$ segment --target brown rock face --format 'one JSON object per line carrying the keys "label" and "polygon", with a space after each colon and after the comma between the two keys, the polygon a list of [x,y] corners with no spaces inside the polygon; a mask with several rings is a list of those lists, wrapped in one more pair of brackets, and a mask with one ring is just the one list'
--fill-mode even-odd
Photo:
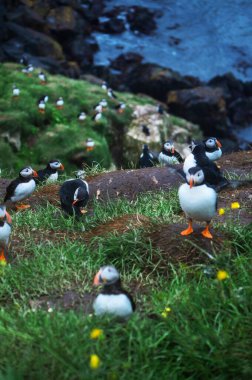
{"label": "brown rock face", "polygon": [[169,92],[167,101],[170,112],[183,117],[193,122],[201,125],[206,135],[218,133],[219,136],[225,133],[227,112],[223,89],[217,87],[213,88],[205,86],[190,89],[178,90]]}
{"label": "brown rock face", "polygon": [[50,11],[47,17],[47,22],[50,29],[58,32],[65,31],[63,32],[71,31],[71,32],[75,31],[76,25],[76,16],[74,11],[71,7],[67,6],[60,6],[62,7],[58,7],[51,10]]}

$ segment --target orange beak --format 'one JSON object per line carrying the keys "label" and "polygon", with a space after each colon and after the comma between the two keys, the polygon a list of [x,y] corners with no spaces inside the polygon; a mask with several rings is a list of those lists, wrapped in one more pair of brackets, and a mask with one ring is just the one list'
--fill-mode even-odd
{"label": "orange beak", "polygon": [[173,146],[171,150],[172,154],[174,154],[175,150]]}
{"label": "orange beak", "polygon": [[193,178],[190,178],[190,183],[189,181],[190,188],[192,188],[194,184],[194,182]]}
{"label": "orange beak", "polygon": [[8,224],[11,224],[12,222],[12,220],[10,215],[6,210],[6,216]]}
{"label": "orange beak", "polygon": [[64,167],[61,163],[60,169],[63,171],[64,169]]}
{"label": "orange beak", "polygon": [[93,285],[98,286],[101,284],[100,279],[100,277],[101,271],[98,271],[94,278]]}
{"label": "orange beak", "polygon": [[222,146],[222,145],[219,140],[216,140],[217,145],[220,149]]}
{"label": "orange beak", "polygon": [[34,177],[38,177],[38,173],[37,172],[33,170],[33,175]]}
{"label": "orange beak", "polygon": [[72,205],[75,205],[79,200],[77,198],[76,200],[72,202]]}

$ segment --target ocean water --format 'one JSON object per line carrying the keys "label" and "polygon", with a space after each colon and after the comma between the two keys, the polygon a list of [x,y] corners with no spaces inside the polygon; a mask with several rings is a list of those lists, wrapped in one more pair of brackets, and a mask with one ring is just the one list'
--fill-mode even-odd
{"label": "ocean water", "polygon": [[[162,12],[162,16],[157,19],[158,28],[150,37],[130,31],[129,25],[124,33],[117,35],[111,35],[100,33],[94,33],[101,50],[95,55],[95,64],[108,65],[110,60],[125,52],[136,52],[142,54],[145,62],[150,62],[174,69],[184,75],[192,75],[206,81],[217,75],[231,72],[238,78],[245,81],[252,80],[252,0],[134,0],[105,0],[107,10],[109,10],[116,6],[128,6],[139,5]],[[180,40],[179,44],[174,46],[169,42],[175,38]],[[126,19],[123,11],[120,17]]]}

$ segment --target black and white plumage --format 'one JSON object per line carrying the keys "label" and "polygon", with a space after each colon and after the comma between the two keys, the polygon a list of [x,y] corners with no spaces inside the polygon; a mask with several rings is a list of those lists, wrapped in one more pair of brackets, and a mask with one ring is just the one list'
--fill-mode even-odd
{"label": "black and white plumage", "polygon": [[124,112],[126,108],[126,104],[122,102],[121,102],[115,106],[115,108],[118,113],[122,113]]}
{"label": "black and white plumage", "polygon": [[102,113],[100,112],[96,112],[94,116],[93,114],[92,120],[96,122],[99,122],[102,118]]}
{"label": "black and white plumage", "polygon": [[28,57],[26,55],[22,55],[22,57],[21,57],[19,62],[21,62],[19,63],[25,66],[28,66],[29,62]]}
{"label": "black and white plumage", "polygon": [[100,102],[94,106],[93,109],[96,113],[101,113],[103,110],[103,108]]}
{"label": "black and white plumage", "polygon": [[47,103],[49,99],[49,96],[48,95],[44,95],[40,97],[37,103],[38,104],[41,102]]}
{"label": "black and white plumage", "polygon": [[119,273],[114,266],[109,265],[100,268],[94,279],[94,285],[98,286],[103,284],[103,287],[99,294],[94,301],[93,306],[94,311],[97,316],[105,315],[109,315],[121,318],[127,318],[134,312],[135,308],[135,304],[133,299],[131,295],[126,291],[122,287]]}
{"label": "black and white plumage", "polygon": [[12,87],[12,94],[13,98],[18,98],[20,94],[20,89],[14,84]]}
{"label": "black and white plumage", "polygon": [[212,161],[217,161],[222,155],[222,150],[221,148],[222,146],[219,140],[214,137],[213,137],[203,140],[205,147],[206,156]]}
{"label": "black and white plumage", "polygon": [[40,78],[40,83],[44,85],[45,83],[46,85],[47,79],[47,78],[45,74],[41,71],[38,75],[39,80]]}
{"label": "black and white plumage", "polygon": [[79,178],[74,179],[70,179],[65,181],[62,185],[60,189],[60,193],[61,209],[69,215],[73,215],[78,217],[82,215],[82,208],[86,206],[89,198],[89,187],[87,182]]}
{"label": "black and white plumage", "polygon": [[182,184],[179,188],[178,194],[181,207],[184,212],[189,220],[189,227],[185,230],[180,233],[183,235],[188,235],[193,232],[192,223],[193,220],[201,221],[207,223],[206,229],[202,232],[203,236],[209,238],[213,238],[208,228],[210,223],[212,219],[215,215],[217,210],[217,193],[214,186],[208,184],[205,178],[204,171],[201,167],[195,166],[197,167],[190,168],[186,176],[186,183]]}
{"label": "black and white plumage", "polygon": [[85,112],[80,112],[80,114],[78,116],[78,120],[79,122],[83,122],[85,120],[87,116]]}
{"label": "black and white plumage", "polygon": [[107,91],[109,87],[108,88],[108,83],[104,81],[103,81],[101,86],[104,91]]}
{"label": "black and white plumage", "polygon": [[86,141],[86,148],[87,152],[93,151],[95,147],[95,143],[93,139],[92,138],[88,138]]}
{"label": "black and white plumage", "polygon": [[110,87],[107,91],[107,95],[112,99],[117,99],[117,97],[111,88]]}
{"label": "black and white plumage", "polygon": [[99,104],[102,106],[103,110],[106,108],[107,108],[108,104],[106,100],[107,99],[102,99]]}
{"label": "black and white plumage", "polygon": [[62,97],[59,97],[56,101],[56,108],[60,110],[62,110],[64,107],[64,101]]}
{"label": "black and white plumage", "polygon": [[179,153],[175,150],[173,142],[170,140],[169,140],[164,143],[162,151],[160,153],[158,158],[161,165],[174,164],[178,164],[183,162],[183,159]]}
{"label": "black and white plumage", "polygon": [[6,262],[5,253],[6,248],[8,247],[9,239],[11,232],[11,218],[7,211],[6,210],[6,206],[4,205],[0,205],[0,263],[2,262]]}
{"label": "black and white plumage", "polygon": [[149,148],[147,144],[144,144],[143,147],[142,154],[140,156],[139,163],[139,167],[142,168],[153,167],[154,165],[154,158],[153,154],[149,151]]}
{"label": "black and white plumage", "polygon": [[28,64],[23,70],[22,68],[22,72],[27,75],[30,76],[31,76],[34,69],[33,65],[32,64]]}
{"label": "black and white plumage", "polygon": [[[38,175],[36,171],[35,171],[30,167],[26,167],[20,171],[19,176],[19,177],[12,181],[8,186],[6,190],[6,194],[4,200],[4,202],[10,201],[14,203],[21,201],[29,197],[34,191],[36,187],[36,185],[35,181],[33,177],[37,177]],[[19,206],[16,208],[25,208],[27,207]]]}
{"label": "black and white plumage", "polygon": [[38,111],[41,113],[45,113],[46,104],[42,99],[40,102],[39,100],[38,107]]}
{"label": "black and white plumage", "polygon": [[58,171],[63,171],[64,169],[64,167],[60,161],[55,159],[50,161],[49,162],[46,167],[46,168],[38,170],[37,175],[38,173],[38,177],[36,178],[36,182],[39,183],[46,181],[46,183],[52,183],[57,181],[58,179]]}

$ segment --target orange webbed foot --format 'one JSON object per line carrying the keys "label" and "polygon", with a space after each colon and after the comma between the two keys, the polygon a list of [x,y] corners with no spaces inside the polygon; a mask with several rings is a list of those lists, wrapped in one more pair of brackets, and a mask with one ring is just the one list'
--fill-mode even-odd
{"label": "orange webbed foot", "polygon": [[205,230],[202,231],[202,235],[207,238],[212,239],[213,237],[214,236],[210,233],[209,228],[209,227],[208,225],[205,229]]}
{"label": "orange webbed foot", "polygon": [[16,205],[16,207],[17,211],[22,210],[23,210],[27,209],[31,207],[29,204],[25,205],[26,204],[22,204],[20,205]]}
{"label": "orange webbed foot", "polygon": [[193,229],[190,225],[186,230],[183,230],[180,234],[184,236],[191,235],[189,234],[193,233]]}

